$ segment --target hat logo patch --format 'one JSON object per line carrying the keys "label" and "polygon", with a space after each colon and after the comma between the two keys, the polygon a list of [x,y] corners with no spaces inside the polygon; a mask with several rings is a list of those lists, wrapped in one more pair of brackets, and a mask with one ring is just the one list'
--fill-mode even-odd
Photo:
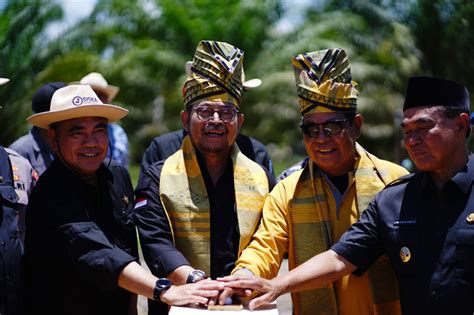
{"label": "hat logo patch", "polygon": [[79,106],[84,104],[91,103],[97,104],[99,102],[97,98],[96,97],[84,96],[86,97],[76,96],[72,99],[72,104],[76,106]]}

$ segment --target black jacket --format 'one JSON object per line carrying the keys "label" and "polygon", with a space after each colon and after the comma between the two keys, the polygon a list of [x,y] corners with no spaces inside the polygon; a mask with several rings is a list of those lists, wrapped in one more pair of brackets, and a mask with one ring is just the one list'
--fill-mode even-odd
{"label": "black jacket", "polygon": [[472,155],[467,165],[447,182],[441,191],[437,191],[430,175],[424,172],[415,173],[401,178],[388,186],[378,194],[354,225],[350,228],[332,248],[336,252],[358,267],[354,274],[359,274],[365,271],[377,257],[384,253],[388,254],[399,282],[401,307],[404,315],[418,315],[422,314],[439,315],[443,314],[472,315],[474,311],[473,299],[474,295],[474,223],[467,218],[474,216],[474,159]]}
{"label": "black jacket", "polygon": [[25,216],[19,212],[24,211],[24,207],[17,203],[18,197],[14,189],[13,180],[13,174],[8,155],[4,149],[0,146],[0,205],[2,213],[0,217],[1,221],[0,234],[0,314],[13,315],[23,314],[21,308],[23,304],[21,300],[22,293],[21,291],[22,277],[20,265],[23,253],[23,245],[20,237],[19,228],[19,219]]}
{"label": "black jacket", "polygon": [[26,302],[28,314],[127,314],[131,294],[118,286],[118,276],[123,268],[137,258],[137,244],[134,225],[131,219],[132,203],[132,187],[128,172],[120,166],[111,166],[110,169],[102,165],[97,172],[99,180],[98,188],[90,186],[56,159],[40,178],[31,196],[26,218],[25,264],[26,270]]}

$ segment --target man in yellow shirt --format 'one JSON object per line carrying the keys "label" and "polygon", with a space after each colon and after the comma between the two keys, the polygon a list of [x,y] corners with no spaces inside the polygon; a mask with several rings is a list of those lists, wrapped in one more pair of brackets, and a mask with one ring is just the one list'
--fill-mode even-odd
{"label": "man in yellow shirt", "polygon": [[[293,269],[314,255],[329,249],[358,218],[374,195],[392,181],[408,173],[405,169],[393,163],[379,159],[368,152],[356,142],[360,134],[363,117],[357,113],[357,83],[352,80],[348,57],[343,50],[336,48],[301,54],[292,58],[299,100],[299,107],[302,117],[300,126],[303,132],[305,145],[310,161],[305,167],[277,184],[266,200],[261,224],[248,247],[241,254],[232,273],[249,273],[266,278],[273,278],[277,273],[285,253],[288,253],[289,268]],[[386,257],[382,257],[371,271],[360,277],[348,275],[328,286],[305,292],[299,292],[292,295],[294,314],[400,314],[397,282]]]}

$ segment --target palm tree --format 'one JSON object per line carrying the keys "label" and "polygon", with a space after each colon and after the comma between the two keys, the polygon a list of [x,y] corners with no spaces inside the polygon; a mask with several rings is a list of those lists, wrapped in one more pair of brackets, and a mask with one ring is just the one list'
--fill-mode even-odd
{"label": "palm tree", "polygon": [[27,127],[24,117],[31,112],[31,92],[36,87],[34,79],[38,73],[44,68],[49,61],[50,56],[48,52],[48,39],[44,31],[48,24],[62,18],[62,8],[54,2],[46,2],[38,0],[16,0],[7,2],[0,6],[0,76],[10,78],[10,82],[0,90],[0,97],[3,107],[0,116],[0,124],[2,128],[0,139],[1,145],[8,145],[21,133],[26,131]]}

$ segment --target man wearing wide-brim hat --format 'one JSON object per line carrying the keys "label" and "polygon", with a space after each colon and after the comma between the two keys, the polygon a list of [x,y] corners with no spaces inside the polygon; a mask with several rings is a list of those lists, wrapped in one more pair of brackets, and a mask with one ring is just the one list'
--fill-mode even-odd
{"label": "man wearing wide-brim hat", "polygon": [[[215,278],[229,274],[238,256],[249,242],[259,223],[264,200],[273,185],[273,178],[263,167],[246,157],[234,142],[244,121],[240,106],[243,95],[243,63],[244,51],[228,43],[204,40],[199,43],[194,56],[189,75],[183,87],[184,108],[181,114],[182,125],[187,132],[180,149],[165,160],[157,162],[148,167],[138,184],[135,192],[136,198],[135,215],[145,259],[153,274],[168,277],[178,284],[198,282],[207,277]],[[163,312],[152,307],[150,312]]]}
{"label": "man wearing wide-brim hat", "polygon": [[[111,159],[128,169],[129,165],[129,143],[127,135],[124,129],[118,123],[108,123],[109,143],[110,147],[107,155],[107,159]],[[79,82],[72,82],[68,85],[90,85],[99,98],[104,103],[108,103],[112,102],[120,91],[119,87],[109,84],[102,74],[98,72],[92,72],[82,77]]]}
{"label": "man wearing wide-brim hat", "polygon": [[53,95],[50,110],[27,117],[30,123],[41,128],[48,128],[48,134],[57,157],[40,178],[30,199],[26,221],[25,267],[26,273],[26,304],[28,314],[128,314],[131,309],[136,308],[136,297],[133,293],[175,304],[194,302],[200,298],[207,301],[208,297],[217,294],[218,284],[208,282],[202,285],[200,290],[190,294],[165,279],[158,279],[137,265],[137,241],[132,217],[133,203],[132,187],[128,172],[122,167],[114,164],[108,165],[103,164],[108,144],[107,124],[125,117],[128,111],[118,106],[102,103],[89,85],[72,85],[57,90]]}
{"label": "man wearing wide-brim hat", "polygon": [[312,258],[298,268],[283,276],[272,280],[240,281],[237,286],[265,288],[259,292],[267,294],[251,303],[251,307],[267,303],[284,292],[305,290],[321,286],[348,273],[361,274],[382,254],[388,255],[399,282],[401,308],[404,315],[428,314],[432,315],[453,314],[468,315],[474,312],[472,300],[474,293],[474,159],[467,148],[467,139],[470,133],[469,112],[469,93],[464,86],[454,81],[435,77],[417,76],[409,79],[403,109],[402,129],[405,135],[404,142],[409,155],[419,171],[399,179],[377,194],[358,220],[331,249]]}
{"label": "man wearing wide-brim hat", "polygon": [[[264,278],[272,278],[277,275],[284,254],[288,252],[289,269],[294,269],[313,256],[330,248],[359,217],[374,195],[395,179],[408,173],[405,169],[393,163],[378,158],[366,151],[357,141],[361,132],[362,116],[357,113],[357,83],[352,80],[349,60],[344,50],[335,48],[300,54],[292,58],[301,117],[301,129],[306,150],[310,159],[303,168],[281,181],[270,194],[264,206],[262,223],[250,244],[237,261],[235,273],[247,271]],[[307,292],[292,294],[294,314],[336,314],[341,315],[400,314],[397,285],[393,272],[386,259],[378,261],[377,266],[361,277],[349,275],[324,287]]]}

